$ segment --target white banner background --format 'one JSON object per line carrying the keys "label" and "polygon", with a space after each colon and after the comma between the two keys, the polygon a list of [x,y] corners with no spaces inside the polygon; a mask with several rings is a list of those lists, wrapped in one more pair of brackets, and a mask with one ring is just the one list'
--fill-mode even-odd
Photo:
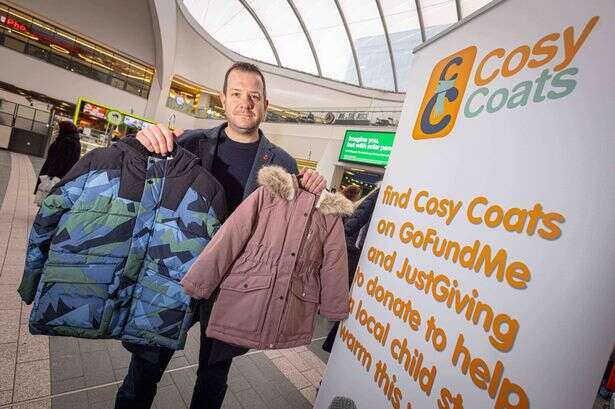
{"label": "white banner background", "polygon": [[[615,221],[615,157],[615,2],[611,0],[571,1],[551,0],[506,0],[419,51],[413,60],[410,84],[391,158],[383,183],[400,192],[413,189],[407,209],[382,204],[383,190],[372,220],[359,267],[366,279],[362,288],[353,285],[354,313],[360,300],[368,312],[391,328],[384,348],[352,315],[344,324],[372,356],[371,368],[367,371],[338,336],[316,403],[316,409],[326,409],[336,395],[351,398],[359,409],[396,408],[374,380],[377,361],[386,362],[388,376],[395,375],[401,395],[399,408],[437,408],[443,387],[463,397],[463,407],[475,409],[516,408],[517,401],[499,405],[451,360],[460,332],[473,358],[482,358],[492,374],[497,360],[504,364],[503,376],[524,389],[532,409],[591,409],[602,372],[615,341],[615,251],[613,244]],[[564,59],[564,29],[573,25],[575,41],[593,16],[601,17],[568,67],[578,68],[575,89],[563,98],[533,102],[534,88],[527,104],[513,109],[503,108],[494,113],[483,112],[474,118],[464,118],[463,110],[468,97],[479,87],[473,82],[477,65],[489,51],[501,47],[508,52],[524,44],[531,49],[539,39],[550,33],[559,33],[555,58],[540,68],[524,68],[517,74],[506,78],[500,75],[487,85],[490,93],[502,87],[510,90],[521,81],[535,81],[545,68],[551,70]],[[458,280],[463,295],[477,288],[480,300],[490,304],[496,313],[506,313],[519,321],[519,331],[511,351],[501,353],[488,342],[489,333],[394,275],[407,256],[413,266]],[[433,68],[439,61],[469,46],[477,46],[477,54],[456,123],[449,135],[438,139],[413,140],[412,133]],[[399,240],[400,227],[408,220],[419,230],[436,229],[438,236],[472,246],[474,240],[508,251],[508,263],[517,260],[526,264],[532,273],[526,289],[514,289],[506,283],[467,269]],[[506,210],[513,207],[530,210],[539,202],[546,212],[560,212],[565,218],[559,239],[551,240],[469,222],[466,213],[470,201],[480,195]],[[415,348],[424,354],[423,366],[438,369],[431,395],[427,396],[389,353],[391,341],[407,337],[411,351]],[[413,305],[421,314],[421,327],[416,333],[366,293],[367,281],[377,276],[382,285]],[[416,212],[413,205],[416,194],[424,189],[439,199],[450,198],[463,204],[449,226],[439,216]],[[431,315],[448,336],[445,350],[439,353],[423,338]],[[371,246],[388,253],[398,252],[391,273],[366,259]],[[376,224],[383,218],[396,224],[393,238],[376,233]],[[503,59],[493,59],[485,65],[484,76],[501,65]],[[471,106],[475,109],[489,97],[478,95]],[[455,407],[452,400],[440,401],[441,408]],[[544,92],[561,91],[547,81]]]}

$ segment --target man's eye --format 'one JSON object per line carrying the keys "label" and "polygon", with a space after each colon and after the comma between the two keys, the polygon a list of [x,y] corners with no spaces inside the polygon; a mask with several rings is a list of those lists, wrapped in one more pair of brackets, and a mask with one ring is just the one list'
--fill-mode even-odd
{"label": "man's eye", "polygon": [[254,94],[253,96],[252,94],[252,99],[259,101],[260,99],[260,95]]}

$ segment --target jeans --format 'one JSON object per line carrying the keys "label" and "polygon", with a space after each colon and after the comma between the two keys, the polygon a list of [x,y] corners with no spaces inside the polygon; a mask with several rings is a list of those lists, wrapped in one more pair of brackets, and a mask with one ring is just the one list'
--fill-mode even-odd
{"label": "jeans", "polygon": [[[126,347],[132,352],[132,356],[128,372],[116,396],[115,409],[150,409],[157,390],[157,384],[162,377],[172,357],[174,350],[160,347]],[[197,376],[192,399],[190,409],[220,409],[227,389],[227,380],[233,357],[225,357],[221,360],[211,359],[213,350],[214,354],[218,354],[215,347],[218,341],[206,337],[205,333],[210,310],[204,311],[207,307],[199,309],[201,317],[206,314],[206,318],[201,321],[201,330],[199,360]]]}

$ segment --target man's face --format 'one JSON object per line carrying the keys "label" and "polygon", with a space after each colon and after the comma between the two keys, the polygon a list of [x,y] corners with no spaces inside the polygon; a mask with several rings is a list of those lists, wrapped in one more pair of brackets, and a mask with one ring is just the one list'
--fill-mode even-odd
{"label": "man's face", "polygon": [[259,75],[256,73],[234,70],[229,73],[226,94],[220,94],[220,98],[226,113],[226,116],[230,126],[237,131],[243,133],[250,133],[257,130],[265,115],[268,106],[268,102],[263,95],[263,84]]}

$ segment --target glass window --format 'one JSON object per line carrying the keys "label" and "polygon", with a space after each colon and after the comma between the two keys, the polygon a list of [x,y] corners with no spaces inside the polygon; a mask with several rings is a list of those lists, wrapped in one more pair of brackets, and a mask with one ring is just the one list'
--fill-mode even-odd
{"label": "glass window", "polygon": [[4,40],[4,46],[8,48],[12,49],[21,53],[24,53],[26,45],[26,43],[20,39],[16,38],[17,37],[15,34],[11,33],[7,33]]}
{"label": "glass window", "polygon": [[124,81],[118,78],[114,77],[112,77],[110,83],[110,85],[116,88],[123,89],[124,89],[125,83]]}
{"label": "glass window", "polygon": [[127,82],[126,85],[125,90],[133,94],[137,95],[141,95],[141,90],[140,86],[130,82]]}
{"label": "glass window", "polygon": [[81,75],[89,77],[91,72],[91,64],[86,61],[82,61],[78,59],[73,59],[71,67],[71,71],[75,72]]}
{"label": "glass window", "polygon": [[62,36],[58,36],[58,40],[61,40],[61,45],[66,48],[71,50],[71,53],[75,58],[88,63],[93,65],[100,60],[97,57],[98,54],[95,46],[86,41],[79,39],[75,38],[72,40],[70,35],[63,34]]}
{"label": "glass window", "polygon": [[19,117],[16,117],[14,123],[14,127],[17,128],[27,130],[31,130],[32,128],[33,123],[32,119],[27,119]]}
{"label": "glass window", "polygon": [[420,25],[414,1],[402,0],[380,0],[389,34],[394,57],[398,83],[398,91],[403,92],[408,91],[409,71],[413,55],[412,50],[422,43]]}
{"label": "glass window", "polygon": [[48,129],[49,129],[46,123],[38,122],[34,121],[32,125],[32,131],[39,134],[45,135],[48,133]]}
{"label": "glass window", "polygon": [[34,108],[23,105],[18,105],[17,115],[20,117],[28,119],[34,119],[35,110]]}
{"label": "glass window", "polygon": [[455,0],[421,0],[420,2],[422,15],[425,28],[426,39],[429,39],[445,29],[457,21],[457,14]]}
{"label": "glass window", "polygon": [[3,112],[0,112],[0,125],[8,126],[12,126],[13,120],[13,116],[14,115]]}
{"label": "glass window", "polygon": [[47,123],[49,121],[50,117],[50,112],[40,110],[36,110],[35,115],[35,120],[39,122]]}
{"label": "glass window", "polygon": [[100,68],[95,65],[94,64],[92,70],[90,74],[92,78],[96,80],[104,83],[108,83],[110,81],[109,79],[110,73],[107,71]]}
{"label": "glass window", "polygon": [[129,82],[135,82],[139,83],[139,88],[150,81],[145,77],[146,73],[143,68],[138,65],[133,63],[129,63],[124,66],[121,74],[126,77]]}
{"label": "glass window", "polygon": [[63,55],[54,54],[50,54],[49,58],[49,62],[55,65],[64,69],[69,70],[71,69],[71,63],[70,59]]}
{"label": "glass window", "polygon": [[96,69],[101,71],[110,72],[114,71],[119,68],[113,56],[113,54],[97,48],[98,49],[90,49],[90,54],[87,58],[96,68]]}
{"label": "glass window", "polygon": [[282,66],[314,74],[318,74],[316,64],[308,42],[304,32],[294,13],[286,0],[248,0],[249,4],[259,17],[265,27],[273,42],[281,62]]}
{"label": "glass window", "polygon": [[27,53],[35,57],[43,60],[47,60],[49,54],[48,50],[33,44],[29,44],[27,48]]}
{"label": "glass window", "polygon": [[460,0],[461,12],[462,18],[464,18],[470,14],[491,2],[493,0]]}
{"label": "glass window", "polygon": [[11,114],[11,115],[15,113],[15,110],[17,106],[17,104],[10,101],[4,100],[0,98],[0,112],[3,112]]}
{"label": "glass window", "polygon": [[381,18],[375,1],[355,0],[340,0],[340,4],[348,25],[357,55],[363,86],[368,87],[395,91],[391,62]]}
{"label": "glass window", "polygon": [[315,47],[321,67],[323,76],[328,78],[358,85],[358,78],[350,44],[339,12],[333,1],[327,0],[295,0],[295,4],[303,19]]}
{"label": "glass window", "polygon": [[190,12],[204,29],[219,42],[230,49],[244,56],[272,64],[277,65],[273,52],[264,34],[254,19],[241,3],[237,0],[183,0]]}

